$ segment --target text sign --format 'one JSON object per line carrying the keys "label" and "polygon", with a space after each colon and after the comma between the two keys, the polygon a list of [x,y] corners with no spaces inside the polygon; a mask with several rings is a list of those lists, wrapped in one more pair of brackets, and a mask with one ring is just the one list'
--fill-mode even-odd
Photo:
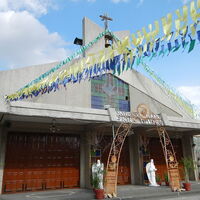
{"label": "text sign", "polygon": [[106,192],[107,194],[111,194],[115,193],[116,194],[117,177],[117,175],[116,171],[110,171],[108,170],[106,174],[106,179],[105,184]]}
{"label": "text sign", "polygon": [[181,188],[180,181],[179,171],[178,168],[174,168],[176,169],[170,169],[168,170],[169,172],[170,179],[171,187],[173,191],[179,190]]}
{"label": "text sign", "polygon": [[118,111],[117,114],[117,121],[119,121],[123,123],[132,123],[136,124],[153,125],[157,125],[161,126],[164,125],[162,120],[160,116],[152,113],[153,114],[151,114],[146,118],[142,118],[138,112],[124,112]]}

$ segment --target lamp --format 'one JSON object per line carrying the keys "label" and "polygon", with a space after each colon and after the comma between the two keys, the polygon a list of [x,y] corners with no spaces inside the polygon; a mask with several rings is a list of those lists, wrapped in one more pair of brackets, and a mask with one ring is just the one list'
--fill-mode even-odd
{"label": "lamp", "polygon": [[54,119],[53,118],[52,123],[50,127],[50,131],[51,133],[55,133],[60,131],[60,129],[56,127],[56,120]]}
{"label": "lamp", "polygon": [[83,42],[83,40],[79,38],[76,37],[74,40],[74,44],[82,46]]}

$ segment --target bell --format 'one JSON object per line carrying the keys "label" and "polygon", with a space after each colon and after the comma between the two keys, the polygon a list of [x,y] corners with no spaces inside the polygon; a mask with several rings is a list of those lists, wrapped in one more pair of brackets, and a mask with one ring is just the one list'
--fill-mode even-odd
{"label": "bell", "polygon": [[105,36],[105,48],[107,48],[112,45],[113,41],[113,37],[111,35],[107,34]]}

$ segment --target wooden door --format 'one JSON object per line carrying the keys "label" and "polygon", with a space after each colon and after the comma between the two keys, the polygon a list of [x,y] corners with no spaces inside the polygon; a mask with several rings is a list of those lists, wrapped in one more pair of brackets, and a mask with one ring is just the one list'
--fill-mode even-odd
{"label": "wooden door", "polygon": [[8,136],[6,151],[6,156],[4,173],[3,184],[3,193],[43,190],[51,189],[64,188],[79,187],[80,178],[80,144],[79,137],[70,135],[37,134],[29,133],[25,134],[15,133],[9,133]]}
{"label": "wooden door", "polygon": [[[121,185],[131,184],[131,180],[130,165],[130,161],[129,148],[128,137],[125,141],[125,142],[122,149],[119,163],[118,174],[118,184]],[[108,157],[112,140],[112,136],[104,136],[102,140],[100,145],[99,145],[101,149],[101,162],[103,162],[105,167],[106,167]]]}
{"label": "wooden door", "polygon": [[131,184],[131,180],[130,167],[130,163],[129,146],[128,139],[127,137],[124,143],[123,148],[124,149],[122,149],[119,163],[118,174],[118,184],[121,185]]}
{"label": "wooden door", "polygon": [[[165,163],[165,158],[163,154],[163,150],[159,139],[157,138],[151,138],[149,144],[150,159],[154,159],[154,163],[157,169],[157,173],[164,182],[164,173],[167,173],[166,162]],[[176,154],[177,161],[179,162],[179,168],[181,179],[183,179],[183,173],[182,166],[180,163],[181,158],[183,157],[182,146],[181,139],[171,139],[174,149],[174,150]]]}

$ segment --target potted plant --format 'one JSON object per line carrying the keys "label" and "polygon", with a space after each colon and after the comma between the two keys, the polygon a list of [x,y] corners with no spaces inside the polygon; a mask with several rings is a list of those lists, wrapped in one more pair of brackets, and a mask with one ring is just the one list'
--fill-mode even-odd
{"label": "potted plant", "polygon": [[190,191],[191,189],[191,183],[189,181],[189,176],[190,170],[194,170],[195,166],[193,165],[195,164],[194,160],[190,157],[185,157],[181,159],[181,163],[183,164],[184,169],[185,183],[183,183],[183,186],[186,191]]}
{"label": "potted plant", "polygon": [[94,163],[92,166],[92,181],[91,181],[93,188],[93,190],[95,194],[96,199],[104,199],[104,194],[103,183],[104,171],[104,167],[103,163],[100,162],[100,160],[97,160],[97,163]]}
{"label": "potted plant", "polygon": [[156,180],[157,184],[161,186],[162,185],[162,181],[161,180],[160,175],[156,174]]}
{"label": "potted plant", "polygon": [[166,186],[169,186],[169,182],[168,173],[166,172],[164,172],[164,178]]}
{"label": "potted plant", "polygon": [[101,189],[100,186],[100,180],[98,176],[99,175],[95,175],[94,177],[93,175],[92,182],[93,190],[95,194],[95,198],[98,199],[104,199],[104,189]]}

